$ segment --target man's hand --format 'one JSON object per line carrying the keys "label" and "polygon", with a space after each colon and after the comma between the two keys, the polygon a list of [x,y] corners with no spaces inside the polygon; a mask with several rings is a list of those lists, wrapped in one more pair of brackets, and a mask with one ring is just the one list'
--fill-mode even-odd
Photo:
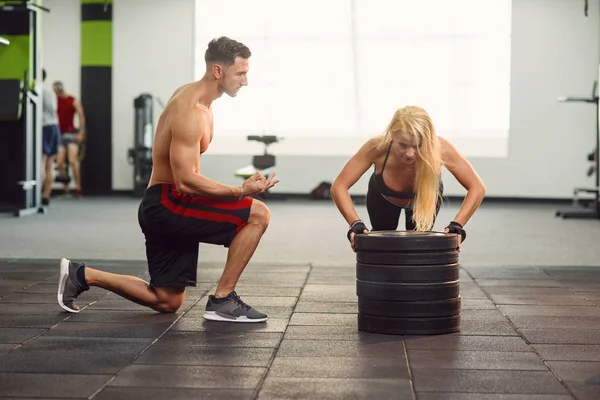
{"label": "man's hand", "polygon": [[242,185],[242,196],[250,196],[255,194],[262,193],[268,190],[274,186],[280,181],[275,178],[276,173],[273,173],[267,177],[264,176],[262,172],[257,172],[245,181]]}
{"label": "man's hand", "polygon": [[84,139],[85,131],[84,129],[80,129],[78,133],[77,134],[76,139],[78,143],[82,143]]}

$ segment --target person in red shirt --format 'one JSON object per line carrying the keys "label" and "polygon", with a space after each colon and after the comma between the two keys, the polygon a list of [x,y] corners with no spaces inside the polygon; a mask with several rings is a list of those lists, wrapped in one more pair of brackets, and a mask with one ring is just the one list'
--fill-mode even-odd
{"label": "person in red shirt", "polygon": [[[79,147],[85,135],[85,115],[80,101],[72,95],[65,92],[63,83],[58,81],[53,83],[53,88],[57,96],[57,111],[61,136],[61,144],[57,158],[57,164],[59,171],[59,176],[64,179],[67,175],[66,168],[66,160],[72,169],[76,187],[76,194],[78,197],[81,193],[81,185],[79,163],[78,159]],[[79,128],[75,127],[74,120],[75,115],[77,115]],[[65,183],[64,189],[65,193],[69,193],[69,184]]]}

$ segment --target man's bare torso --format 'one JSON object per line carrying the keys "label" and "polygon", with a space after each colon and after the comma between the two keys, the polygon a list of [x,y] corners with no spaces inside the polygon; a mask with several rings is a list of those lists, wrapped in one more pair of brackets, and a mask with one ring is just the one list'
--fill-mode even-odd
{"label": "man's bare torso", "polygon": [[[212,109],[199,104],[197,100],[199,94],[193,83],[182,86],[176,90],[171,98],[167,103],[159,118],[155,133],[152,156],[153,162],[153,168],[148,187],[162,183],[175,184],[171,164],[171,157],[176,155],[172,154],[171,150],[172,136],[171,125],[179,118],[195,118],[198,113],[203,113],[206,117],[208,126],[202,127],[198,126],[198,141],[197,146],[198,154],[198,158],[197,162],[194,166],[196,172],[200,174],[200,155],[206,151],[213,137],[213,118]],[[200,139],[202,131],[210,133]]]}

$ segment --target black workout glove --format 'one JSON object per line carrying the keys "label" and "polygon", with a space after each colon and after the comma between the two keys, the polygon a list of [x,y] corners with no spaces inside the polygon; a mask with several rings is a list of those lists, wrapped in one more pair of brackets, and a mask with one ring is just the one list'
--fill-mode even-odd
{"label": "black workout glove", "polygon": [[466,232],[463,228],[461,224],[455,221],[452,221],[446,228],[448,229],[450,234],[451,233],[460,234],[462,239],[461,240],[461,244],[466,238]]}
{"label": "black workout glove", "polygon": [[350,237],[351,233],[359,234],[363,234],[365,230],[369,231],[368,230],[366,226],[363,222],[362,220],[356,220],[351,226],[348,232],[347,233],[347,237],[350,242]]}

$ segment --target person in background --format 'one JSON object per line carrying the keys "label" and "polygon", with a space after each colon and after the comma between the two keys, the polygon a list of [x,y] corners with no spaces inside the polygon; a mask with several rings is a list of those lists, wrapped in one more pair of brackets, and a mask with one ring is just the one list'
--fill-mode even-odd
{"label": "person in background", "polygon": [[[53,88],[57,96],[59,126],[61,133],[61,145],[58,153],[57,162],[59,172],[60,180],[65,181],[64,190],[66,194],[70,191],[67,177],[66,164],[67,160],[72,171],[76,186],[75,196],[81,196],[81,184],[79,164],[78,159],[79,147],[83,140],[86,131],[85,126],[85,116],[83,108],[80,101],[72,95],[65,92],[64,86],[62,82],[58,81],[53,83]],[[76,114],[79,122],[79,128],[75,127],[74,118]]]}
{"label": "person in background", "polygon": [[[56,156],[58,152],[60,141],[60,134],[58,122],[57,107],[57,95],[44,84],[42,90],[42,100],[43,104],[42,117],[43,132],[42,143],[42,175],[44,178],[42,192],[42,205],[48,207],[52,190],[53,176],[53,167]],[[42,74],[43,82],[45,82],[47,74],[44,68]]]}

